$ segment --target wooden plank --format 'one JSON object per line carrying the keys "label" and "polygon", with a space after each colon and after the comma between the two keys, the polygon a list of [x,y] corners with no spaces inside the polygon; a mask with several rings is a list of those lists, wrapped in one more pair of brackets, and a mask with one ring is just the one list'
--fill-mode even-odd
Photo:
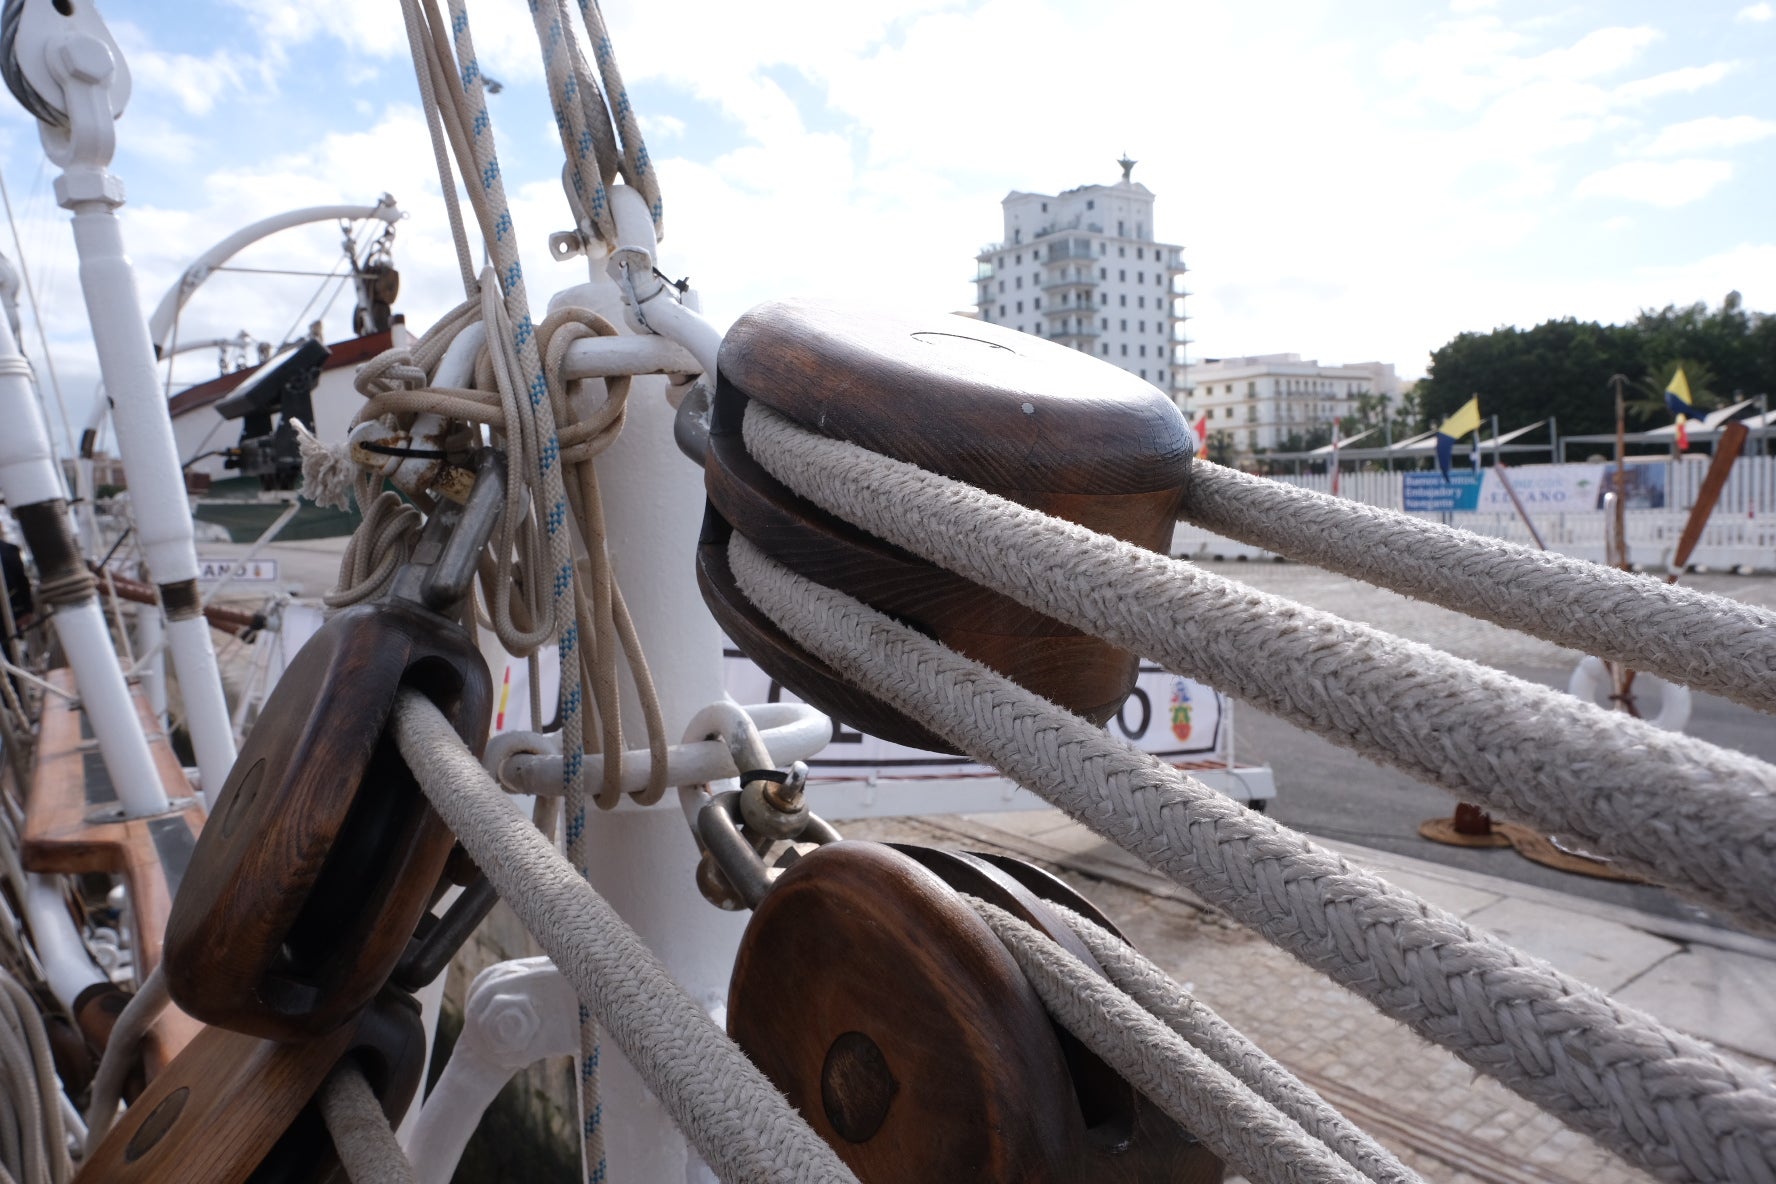
{"label": "wooden plank", "polygon": [[[205,818],[201,801],[159,818],[93,822],[88,816],[116,800],[95,740],[85,733],[82,710],[58,695],[45,700],[21,846],[21,860],[26,870],[48,874],[99,873],[123,878],[131,905],[130,921],[139,976],[145,976],[160,964],[165,931],[173,897]],[[140,688],[132,689],[141,726],[168,797],[188,797],[192,791],[176,755]],[[176,1007],[169,1007],[151,1034],[147,1054],[150,1073],[160,1070],[202,1027]],[[74,686],[70,670],[51,671],[50,682],[71,694]]]}

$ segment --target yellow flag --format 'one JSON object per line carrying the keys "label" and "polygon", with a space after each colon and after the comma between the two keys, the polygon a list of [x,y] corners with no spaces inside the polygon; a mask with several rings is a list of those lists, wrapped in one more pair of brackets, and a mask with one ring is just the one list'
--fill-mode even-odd
{"label": "yellow flag", "polygon": [[[1665,391],[1668,406],[1673,406],[1674,414],[1685,414],[1694,405],[1687,378],[1681,366],[1679,365]],[[1672,405],[1681,403],[1681,409]]]}
{"label": "yellow flag", "polygon": [[1472,398],[1446,420],[1438,430],[1438,434],[1454,439],[1458,439],[1478,430],[1481,424],[1481,418],[1477,396]]}

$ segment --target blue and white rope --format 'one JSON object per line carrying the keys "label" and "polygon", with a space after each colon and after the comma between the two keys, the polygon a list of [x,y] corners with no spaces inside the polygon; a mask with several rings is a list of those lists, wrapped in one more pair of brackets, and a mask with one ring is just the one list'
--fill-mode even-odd
{"label": "blue and white rope", "polygon": [[615,179],[621,161],[617,141],[603,96],[581,52],[564,0],[530,0],[530,10],[543,59],[550,98],[566,160],[566,169],[580,234],[589,242],[594,238],[615,244],[616,231],[606,186]]}

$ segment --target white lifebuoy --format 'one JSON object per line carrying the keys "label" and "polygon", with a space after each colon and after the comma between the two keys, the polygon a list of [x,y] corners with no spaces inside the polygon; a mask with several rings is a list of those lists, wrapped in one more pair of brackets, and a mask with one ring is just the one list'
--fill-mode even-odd
{"label": "white lifebuoy", "polygon": [[[1642,672],[1635,675],[1634,686],[1637,700],[1642,689],[1656,692],[1659,711],[1656,715],[1648,716],[1643,713],[1642,719],[1664,730],[1681,732],[1689,720],[1692,708],[1692,697],[1688,688]],[[1602,707],[1610,707],[1611,685],[1606,665],[1596,656],[1586,656],[1576,667],[1569,681],[1568,692],[1574,696]]]}

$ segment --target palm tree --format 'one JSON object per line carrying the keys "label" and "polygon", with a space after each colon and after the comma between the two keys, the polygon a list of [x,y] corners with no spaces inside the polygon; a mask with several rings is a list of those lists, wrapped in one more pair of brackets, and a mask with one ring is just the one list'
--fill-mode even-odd
{"label": "palm tree", "polygon": [[1689,386],[1696,419],[1720,404],[1720,399],[1711,388],[1716,376],[1711,366],[1706,362],[1694,359],[1674,359],[1649,370],[1645,378],[1631,387],[1636,396],[1626,403],[1626,411],[1639,421],[1663,424],[1672,417],[1665,400],[1665,391],[1680,365]]}

